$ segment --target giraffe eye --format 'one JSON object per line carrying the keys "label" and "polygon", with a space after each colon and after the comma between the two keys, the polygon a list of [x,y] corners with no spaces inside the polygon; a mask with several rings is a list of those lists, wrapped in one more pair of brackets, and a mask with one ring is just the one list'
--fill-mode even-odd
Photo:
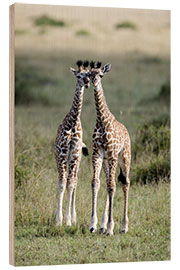
{"label": "giraffe eye", "polygon": [[81,76],[79,75],[76,77],[79,79],[81,79]]}
{"label": "giraffe eye", "polygon": [[99,75],[101,79],[102,77],[103,79],[103,75]]}

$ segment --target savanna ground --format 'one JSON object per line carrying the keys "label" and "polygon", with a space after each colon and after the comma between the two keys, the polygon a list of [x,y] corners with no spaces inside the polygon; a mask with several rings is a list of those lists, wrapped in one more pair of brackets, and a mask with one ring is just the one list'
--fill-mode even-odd
{"label": "savanna ground", "polygon": [[[169,46],[170,20],[168,11],[129,10],[125,9],[74,8],[30,5],[16,5],[16,20],[15,43],[16,47],[15,84],[16,88],[15,131],[15,259],[16,265],[36,265],[135,261],[170,260],[170,84],[170,55]],[[77,225],[69,228],[64,225],[60,228],[55,226],[55,216],[58,198],[58,192],[57,171],[54,156],[53,147],[57,129],[72,103],[75,87],[75,80],[69,69],[79,59],[100,60],[104,63],[111,62],[112,70],[103,78],[104,92],[110,109],[117,119],[127,126],[132,140],[132,153],[131,184],[129,198],[129,232],[125,234],[120,234],[123,205],[123,194],[120,185],[117,181],[117,187],[114,203],[114,215],[115,225],[114,236],[110,237],[98,233],[93,234],[89,233],[91,209],[91,183],[92,175],[91,156],[92,134],[95,123],[95,109],[92,88],[85,90],[83,107],[81,116],[84,135],[84,141],[88,147],[90,155],[82,158],[79,174],[76,203],[77,207]],[[102,172],[101,177],[101,186],[98,198],[98,219],[101,220],[106,194],[105,178]],[[65,195],[64,208],[65,214],[66,200]]]}

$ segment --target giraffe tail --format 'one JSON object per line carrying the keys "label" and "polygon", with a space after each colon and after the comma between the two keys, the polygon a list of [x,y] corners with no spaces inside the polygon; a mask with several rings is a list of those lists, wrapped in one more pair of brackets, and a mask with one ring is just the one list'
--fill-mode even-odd
{"label": "giraffe tail", "polygon": [[84,156],[88,156],[89,155],[87,146],[83,143],[82,144],[82,152]]}
{"label": "giraffe tail", "polygon": [[120,173],[118,177],[118,182],[120,182],[124,185],[127,184],[126,179],[127,178],[123,175],[122,170],[120,167]]}

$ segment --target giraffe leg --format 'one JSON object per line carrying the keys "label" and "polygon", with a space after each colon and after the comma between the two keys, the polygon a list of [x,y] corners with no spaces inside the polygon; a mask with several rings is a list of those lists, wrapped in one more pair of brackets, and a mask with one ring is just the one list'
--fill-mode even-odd
{"label": "giraffe leg", "polygon": [[109,199],[109,193],[107,193],[107,195],[105,205],[104,211],[101,222],[100,231],[101,233],[105,233],[107,230],[108,216]]}
{"label": "giraffe leg", "polygon": [[[123,233],[127,233],[128,231],[128,225],[129,221],[128,216],[128,197],[130,182],[126,183],[128,184],[122,186],[122,187],[124,194],[124,211],[123,216],[122,227],[122,231]],[[128,181],[129,181],[128,177],[127,180]]]}
{"label": "giraffe leg", "polygon": [[102,165],[102,163],[103,159],[101,155],[98,155],[94,156],[93,154],[93,172],[92,189],[92,212],[91,219],[90,232],[95,232],[97,229],[97,209],[96,211],[97,205],[97,197],[100,186],[100,182],[99,178]]}
{"label": "giraffe leg", "polygon": [[76,210],[75,206],[76,192],[78,177],[78,173],[80,161],[81,157],[79,155],[79,160],[78,164],[76,168],[74,182],[74,187],[72,195],[72,201],[71,216],[71,222],[74,224],[76,224]]}
{"label": "giraffe leg", "polygon": [[68,197],[67,202],[66,217],[66,224],[67,226],[71,226],[71,207],[72,199],[73,189],[74,189],[73,185],[71,185],[69,184],[67,188]]}
{"label": "giraffe leg", "polygon": [[[67,226],[72,226],[72,220],[74,224],[76,221],[75,201],[75,197],[77,182],[77,176],[80,160],[81,156],[78,150],[73,150],[72,153],[72,157],[69,162],[69,169],[67,181],[67,187],[68,197],[67,201],[66,218],[66,222]],[[75,154],[73,156],[73,153],[77,153]]]}
{"label": "giraffe leg", "polygon": [[[105,201],[105,206],[101,222],[100,231],[101,233],[105,233],[107,229],[108,215],[109,199],[109,195],[107,191],[106,203]],[[106,181],[108,181],[109,175],[109,170],[108,163],[106,159],[104,159],[103,164],[103,169],[106,176]]]}
{"label": "giraffe leg", "polygon": [[72,201],[71,216],[71,220],[72,224],[76,224],[76,210],[75,205],[76,191],[77,183],[77,179],[75,179],[76,182],[73,190],[72,197]]}
{"label": "giraffe leg", "polygon": [[62,225],[63,217],[62,211],[63,199],[66,186],[66,164],[64,163],[65,164],[61,164],[61,166],[59,168],[59,195],[58,206],[56,214],[56,223],[57,227],[59,224],[60,226]]}
{"label": "giraffe leg", "polygon": [[117,160],[115,159],[109,162],[109,177],[107,185],[107,190],[109,198],[109,209],[108,216],[107,231],[106,235],[113,235],[114,224],[113,215],[113,203],[115,191],[116,189],[115,174],[117,166]]}
{"label": "giraffe leg", "polygon": [[130,166],[130,150],[128,149],[123,149],[121,153],[120,152],[119,161],[121,170],[119,175],[118,180],[122,182],[122,188],[124,195],[124,207],[122,225],[122,232],[124,233],[128,232],[128,221],[129,223],[128,214],[128,196],[130,184],[129,174]]}

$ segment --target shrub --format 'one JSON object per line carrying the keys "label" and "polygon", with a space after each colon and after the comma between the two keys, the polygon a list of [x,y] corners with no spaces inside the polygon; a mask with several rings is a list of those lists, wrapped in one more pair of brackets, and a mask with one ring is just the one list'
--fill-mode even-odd
{"label": "shrub", "polygon": [[165,156],[161,155],[157,156],[155,156],[149,161],[151,162],[145,162],[144,164],[138,165],[133,168],[133,175],[132,180],[136,182],[136,183],[140,183],[139,182],[144,184],[158,182],[161,180],[162,181],[169,181],[170,179],[170,155],[166,154]]}
{"label": "shrub", "polygon": [[78,36],[89,36],[90,34],[87,30],[83,29],[82,29],[76,32],[77,37]]}
{"label": "shrub", "polygon": [[36,103],[46,105],[50,105],[50,100],[44,94],[42,90],[42,87],[47,85],[52,84],[52,85],[56,83],[54,80],[43,75],[43,73],[35,66],[31,66],[26,64],[24,61],[16,60],[15,63],[15,104],[18,105],[28,105],[34,103]]}
{"label": "shrub", "polygon": [[152,105],[156,103],[159,107],[160,104],[164,106],[164,105],[168,107],[169,109],[170,105],[170,98],[171,88],[170,83],[169,81],[161,85],[160,89],[159,90],[158,94],[156,94],[156,95],[152,97],[144,98],[139,102],[139,105],[152,104]]}
{"label": "shrub", "polygon": [[144,151],[148,154],[155,154],[157,155],[161,153],[161,151],[169,151],[170,145],[170,121],[169,116],[162,116],[162,117],[154,119],[154,120],[146,122],[140,127],[138,131],[136,140],[133,147],[133,151],[134,159],[136,160],[139,155],[141,155]]}
{"label": "shrub", "polygon": [[56,20],[46,15],[42,15],[41,17],[37,17],[34,21],[35,25],[38,26],[47,26],[62,27],[66,26],[66,23],[64,21],[60,20]]}
{"label": "shrub", "polygon": [[34,97],[33,97],[31,92],[30,91],[31,79],[30,74],[33,74],[30,72],[31,73],[27,73],[27,70],[20,67],[15,63],[15,104],[29,104],[30,102],[34,102]]}
{"label": "shrub", "polygon": [[166,101],[169,101],[170,103],[170,90],[171,92],[170,82],[166,82],[166,83],[162,85],[159,93],[158,98],[162,100],[162,99]]}
{"label": "shrub", "polygon": [[27,33],[28,31],[24,29],[16,29],[15,31],[15,35],[23,35]]}
{"label": "shrub", "polygon": [[20,187],[24,186],[28,179],[29,175],[29,170],[23,166],[15,165],[15,189]]}
{"label": "shrub", "polygon": [[135,24],[129,21],[126,21],[116,24],[115,28],[116,26],[116,29],[125,29],[123,28],[127,29],[136,30],[137,28]]}
{"label": "shrub", "polygon": [[165,179],[170,181],[170,121],[169,116],[163,116],[148,122],[146,122],[140,127],[132,149],[134,165],[132,169],[132,177],[133,181],[138,182],[144,183],[153,182],[157,182]]}

